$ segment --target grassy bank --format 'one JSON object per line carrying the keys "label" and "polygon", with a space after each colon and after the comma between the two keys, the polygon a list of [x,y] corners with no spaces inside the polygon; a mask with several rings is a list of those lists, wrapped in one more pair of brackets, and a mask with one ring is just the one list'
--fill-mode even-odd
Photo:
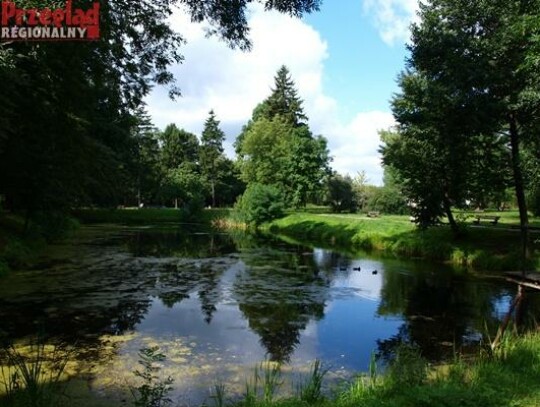
{"label": "grassy bank", "polygon": [[[471,362],[459,359],[446,366],[430,366],[413,348],[403,347],[397,351],[395,360],[385,375],[379,377],[373,368],[369,374],[359,377],[349,385],[340,390],[333,396],[327,399],[313,397],[316,392],[310,391],[300,393],[295,397],[273,402],[245,400],[236,405],[240,406],[330,406],[347,407],[358,406],[394,406],[398,407],[413,406],[475,406],[491,407],[506,406],[540,406],[540,388],[538,384],[540,377],[540,336],[537,334],[509,340],[493,355],[483,355]],[[312,382],[303,388],[313,387]]]}
{"label": "grassy bank", "polygon": [[0,277],[8,272],[10,269],[27,267],[34,262],[37,256],[46,246],[46,240],[42,234],[35,228],[29,228],[29,230],[25,230],[24,220],[21,216],[10,215],[0,212]]}
{"label": "grassy bank", "polygon": [[[404,258],[419,258],[442,262],[447,262],[457,266],[465,266],[480,270],[515,270],[520,268],[520,239],[519,230],[514,228],[513,217],[507,216],[501,224],[495,227],[490,226],[474,227],[468,224],[462,237],[455,239],[449,227],[445,225],[437,226],[424,231],[416,229],[407,216],[382,216],[378,218],[369,218],[364,215],[346,215],[295,213],[275,221],[266,227],[272,232],[304,241],[308,241],[329,248],[340,248],[351,251],[360,250],[373,251]],[[535,259],[527,268],[538,267],[538,258]],[[540,234],[536,233],[532,238],[540,240]],[[538,240],[532,242],[538,249]]]}
{"label": "grassy bank", "polygon": [[[368,371],[347,382],[340,383],[331,393],[321,391],[325,380],[325,368],[316,362],[312,367],[311,374],[303,378],[298,377],[291,393],[289,384],[285,384],[280,366],[274,363],[263,363],[256,367],[252,377],[247,379],[243,396],[239,396],[228,392],[226,383],[216,385],[206,405],[221,407],[258,407],[303,406],[336,407],[370,406],[417,407],[423,406],[470,407],[531,407],[540,405],[540,333],[536,332],[522,337],[507,337],[495,352],[482,351],[475,359],[465,359],[457,355],[454,361],[445,365],[431,366],[413,346],[401,345],[396,348],[389,366],[384,373],[378,373],[374,358]],[[9,379],[14,369],[26,370],[34,366],[33,361],[29,365],[16,354],[16,360],[8,372],[4,371],[4,378],[10,387],[0,390],[0,405],[14,407],[33,405],[44,407],[65,406],[105,406],[112,407],[116,405],[145,407],[156,406],[178,406],[174,401],[167,402],[171,384],[174,388],[175,378],[160,378],[160,368],[153,363],[156,359],[146,357],[137,372],[125,371],[126,377],[135,375],[143,379],[138,386],[130,389],[132,395],[119,404],[91,392],[88,386],[80,383],[78,379],[63,382],[67,363],[55,368],[49,382],[38,380],[43,375],[31,374],[20,376],[18,388]],[[47,364],[39,366],[36,372],[41,373]],[[30,392],[25,388],[31,384]]]}
{"label": "grassy bank", "polygon": [[130,225],[153,225],[163,223],[194,223],[209,224],[215,219],[228,217],[229,209],[206,209],[194,216],[188,216],[183,210],[167,208],[160,209],[148,208],[140,209],[134,208],[132,209],[84,209],[73,211],[73,215],[83,223],[85,224],[108,223]]}

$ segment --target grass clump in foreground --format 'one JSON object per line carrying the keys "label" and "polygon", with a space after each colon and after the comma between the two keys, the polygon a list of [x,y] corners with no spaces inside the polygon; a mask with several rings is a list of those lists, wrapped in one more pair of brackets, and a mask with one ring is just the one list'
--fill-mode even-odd
{"label": "grass clump in foreground", "polygon": [[[373,364],[368,374],[361,375],[346,387],[329,397],[303,397],[302,392],[293,397],[270,400],[264,397],[250,397],[234,403],[224,403],[225,397],[222,393],[216,405],[276,407],[283,406],[358,407],[392,406],[399,407],[413,406],[478,407],[501,407],[506,406],[531,407],[540,405],[540,334],[536,334],[518,338],[507,339],[499,349],[493,354],[484,353],[472,362],[458,359],[446,366],[430,366],[417,349],[409,345],[402,345],[396,350],[394,359],[384,375],[378,375]],[[311,375],[310,381],[317,384],[319,379],[316,375]],[[304,388],[309,389],[312,384],[307,383]]]}
{"label": "grass clump in foreground", "polygon": [[[518,230],[510,230],[506,227],[494,228],[465,228],[463,236],[456,240],[447,224],[419,231],[409,220],[407,216],[383,216],[379,218],[367,218],[363,215],[340,215],[296,213],[270,223],[268,227],[271,232],[294,238],[301,241],[308,241],[324,247],[343,249],[349,251],[363,250],[368,251],[375,251],[404,258],[419,258],[450,263],[457,266],[465,266],[480,270],[513,270],[520,268],[520,236]],[[536,259],[526,267],[534,268]]]}

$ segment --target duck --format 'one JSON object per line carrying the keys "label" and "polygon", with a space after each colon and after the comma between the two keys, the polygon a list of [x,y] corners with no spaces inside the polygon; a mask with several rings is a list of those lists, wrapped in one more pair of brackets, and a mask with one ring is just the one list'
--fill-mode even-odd
{"label": "duck", "polygon": [[353,267],[353,271],[361,271],[361,267],[359,266],[357,267]]}
{"label": "duck", "polygon": [[372,275],[377,275],[378,274],[378,270],[373,270],[372,273]]}

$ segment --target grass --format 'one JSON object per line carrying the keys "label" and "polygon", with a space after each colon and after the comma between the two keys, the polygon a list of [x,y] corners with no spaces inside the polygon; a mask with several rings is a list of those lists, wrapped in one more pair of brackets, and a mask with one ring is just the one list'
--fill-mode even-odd
{"label": "grass", "polygon": [[83,223],[87,224],[104,223],[109,223],[129,225],[149,225],[163,223],[182,223],[186,222],[197,223],[210,224],[213,219],[224,218],[229,214],[230,209],[206,209],[193,218],[187,218],[185,214],[182,210],[167,208],[160,209],[148,208],[141,209],[133,208],[131,209],[83,209],[74,211],[73,215]]}
{"label": "grass", "polygon": [[[361,406],[366,407],[386,406],[403,407],[415,406],[476,407],[501,407],[505,406],[524,407],[540,406],[540,333],[535,333],[519,338],[508,338],[495,353],[482,353],[473,361],[456,358],[455,362],[442,366],[430,366],[413,346],[403,345],[396,350],[395,358],[383,376],[372,372],[361,375],[329,397],[304,398],[301,394],[268,400],[262,397],[253,397],[224,405],[237,406],[283,407],[290,406],[353,407]],[[316,386],[320,379],[314,374],[311,378],[312,384],[306,384],[307,388]],[[225,396],[221,394],[219,399],[226,400]]]}
{"label": "grass", "polygon": [[41,341],[31,343],[31,344],[22,350],[10,346],[3,349],[0,353],[0,361],[5,361],[8,365],[0,367],[0,383],[3,396],[0,400],[5,407],[52,407],[61,405],[65,387],[62,383],[65,369],[70,357],[70,353],[64,345],[54,346],[47,345]]}
{"label": "grass", "polygon": [[8,273],[11,268],[23,268],[28,266],[34,262],[38,255],[46,245],[46,242],[42,235],[31,229],[25,233],[24,226],[24,219],[19,216],[3,213],[0,210],[0,277]]}
{"label": "grass", "polygon": [[[369,218],[361,214],[294,213],[286,217],[270,223],[267,227],[271,232],[304,241],[308,241],[323,247],[343,249],[347,251],[373,251],[404,258],[419,258],[450,263],[454,265],[467,267],[477,270],[516,270],[521,268],[520,257],[521,240],[518,229],[509,228],[509,226],[517,226],[515,222],[518,213],[504,212],[501,226],[472,227],[472,222],[465,221],[466,228],[463,236],[456,240],[447,224],[422,231],[417,229],[409,220],[409,216],[384,215],[378,218]],[[535,231],[532,242],[536,249],[540,249],[540,235]],[[525,266],[528,268],[538,267],[538,256],[530,263]]]}
{"label": "grass", "polygon": [[[384,374],[378,374],[374,356],[371,361],[368,372],[360,374],[348,383],[343,383],[331,393],[323,394],[322,389],[325,372],[319,361],[313,365],[310,373],[303,383],[297,386],[296,394],[279,395],[283,382],[279,364],[264,362],[256,366],[252,377],[246,384],[246,391],[242,398],[228,397],[226,385],[222,384],[217,385],[211,398],[215,407],[284,407],[288,406],[345,407],[369,407],[382,406],[405,407],[414,406],[469,407],[531,407],[540,405],[540,330],[520,337],[508,334],[495,351],[481,350],[475,359],[463,358],[457,355],[453,361],[444,365],[430,365],[414,345],[402,344],[395,349],[393,358]],[[97,405],[90,391],[85,393],[87,398],[77,398],[76,403],[64,392],[69,382],[61,382],[66,361],[65,356],[55,357],[43,344],[24,354],[12,348],[8,349],[1,359],[8,362],[9,370],[1,370],[0,383],[7,385],[0,394],[0,406],[46,407],[74,405],[84,407]],[[144,369],[134,373],[143,380],[132,400],[134,405],[142,407],[176,405],[167,395],[173,379],[169,378],[164,382],[159,380],[156,372],[160,369],[159,363],[165,356],[157,353],[155,348],[144,354],[140,362]]]}

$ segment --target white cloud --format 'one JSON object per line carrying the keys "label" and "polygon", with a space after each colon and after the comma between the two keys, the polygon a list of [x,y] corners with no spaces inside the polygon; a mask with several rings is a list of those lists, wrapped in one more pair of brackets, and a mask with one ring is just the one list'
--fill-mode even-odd
{"label": "white cloud", "polygon": [[173,67],[173,71],[178,80],[183,96],[175,102],[169,100],[164,89],[157,88],[148,99],[149,112],[158,126],[162,128],[167,124],[173,122],[189,131],[200,134],[210,109],[214,109],[227,135],[226,150],[232,156],[232,143],[243,125],[248,121],[255,106],[269,95],[275,75],[281,65],[286,65],[290,70],[304,104],[306,113],[310,119],[310,125],[315,134],[323,134],[328,140],[333,158],[333,166],[338,172],[354,175],[357,171],[365,170],[371,182],[380,183],[383,177],[378,152],[379,139],[377,131],[393,124],[392,114],[381,112],[359,112],[350,123],[337,122],[339,103],[324,92],[322,81],[325,60],[328,56],[327,44],[315,29],[300,20],[274,12],[264,12],[259,8],[254,8],[248,22],[251,28],[252,51],[246,53],[230,49],[216,38],[206,38],[203,26],[191,22],[187,16],[179,12],[172,17],[173,25],[188,40],[182,51],[185,57],[184,64]]}
{"label": "white cloud", "polygon": [[378,152],[380,143],[379,130],[383,130],[387,129],[395,124],[392,114],[388,112],[374,111],[358,113],[351,122],[344,125],[337,124],[332,128],[328,128],[324,134],[328,136],[330,148],[335,157],[334,168],[341,173],[348,173],[353,176],[359,171],[364,170],[370,183],[381,184],[383,173],[381,165],[381,158]]}
{"label": "white cloud", "polygon": [[419,7],[419,0],[364,0],[364,12],[372,17],[381,37],[386,44],[392,45],[398,42],[407,42],[410,38],[410,33],[409,28],[411,23],[417,19],[416,13]]}

